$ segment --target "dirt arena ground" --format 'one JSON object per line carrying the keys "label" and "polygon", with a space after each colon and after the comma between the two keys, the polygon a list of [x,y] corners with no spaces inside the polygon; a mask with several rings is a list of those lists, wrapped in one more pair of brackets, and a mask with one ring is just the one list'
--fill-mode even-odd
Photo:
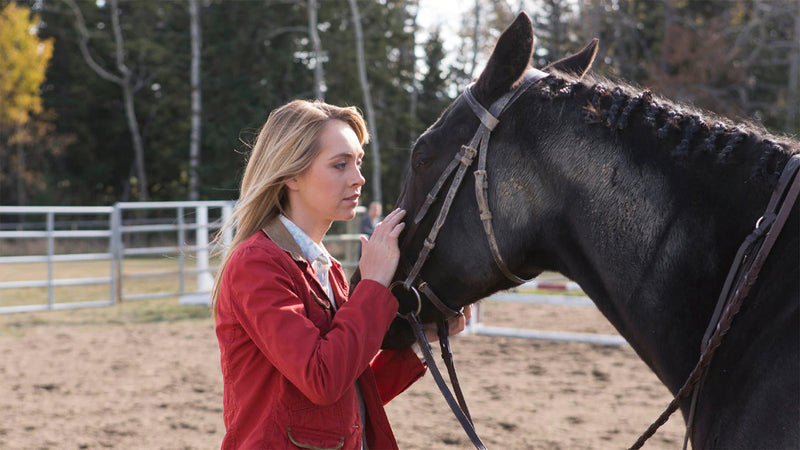
{"label": "dirt arena ground", "polygon": [[[188,315],[176,313],[153,317],[110,311],[125,305],[105,309],[106,318],[96,319],[89,310],[16,315],[0,317],[0,449],[83,449],[106,448],[135,449],[217,449],[225,432],[222,420],[222,388],[217,342],[206,310]],[[629,447],[670,402],[669,393],[628,346],[611,347],[577,343],[563,343],[470,335],[457,337],[452,345],[463,386],[480,436],[490,449],[612,449]],[[471,449],[471,444],[448,409],[431,376],[426,376],[386,408],[402,449]],[[523,306],[505,303],[485,302],[483,306],[486,325],[604,333],[614,332],[593,307]],[[650,449],[676,449],[682,445],[682,419],[677,414],[644,446]]]}

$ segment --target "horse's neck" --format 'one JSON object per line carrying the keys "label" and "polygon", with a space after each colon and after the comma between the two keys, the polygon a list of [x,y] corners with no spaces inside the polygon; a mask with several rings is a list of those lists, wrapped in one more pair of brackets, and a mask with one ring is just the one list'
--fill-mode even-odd
{"label": "horse's neck", "polygon": [[[620,158],[598,163],[599,170],[587,170],[585,174],[589,196],[568,206],[566,228],[574,233],[560,251],[561,269],[582,285],[600,309],[628,340],[640,355],[673,391],[679,388],[699,356],[699,343],[736,249],[766,204],[759,195],[739,203],[737,210],[728,210],[731,200],[730,195],[747,196],[745,170],[730,169],[730,177],[721,176],[713,184],[704,179],[696,168],[690,166],[650,164]],[[658,140],[649,143],[652,152],[663,151]],[[616,145],[637,145],[620,138]]]}

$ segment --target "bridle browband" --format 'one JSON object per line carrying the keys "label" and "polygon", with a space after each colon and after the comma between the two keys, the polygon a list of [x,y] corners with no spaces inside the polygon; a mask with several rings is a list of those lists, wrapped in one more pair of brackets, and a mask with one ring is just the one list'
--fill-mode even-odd
{"label": "bridle browband", "polygon": [[[492,217],[488,200],[488,180],[486,168],[489,141],[491,133],[498,124],[500,115],[534,84],[550,74],[529,67],[516,88],[500,97],[487,109],[477,101],[472,91],[473,83],[462,92],[461,101],[466,101],[480,121],[477,131],[468,144],[464,145],[441,174],[418,211],[413,221],[414,230],[425,217],[447,181],[452,176],[451,183],[435,221],[424,242],[423,247],[405,280],[392,283],[390,289],[400,286],[414,294],[417,301],[417,308],[408,313],[397,315],[409,321],[420,348],[436,382],[451,409],[476,448],[485,449],[484,445],[476,434],[458,382],[449,347],[447,321],[460,315],[461,311],[454,310],[448,306],[437,296],[428,283],[419,278],[421,271],[435,245],[437,237],[444,224],[456,195],[467,171],[478,157],[477,169],[473,173],[475,180],[475,192],[481,220],[494,261],[502,273],[516,285],[524,283],[525,279],[514,274],[508,267],[501,255],[492,224]],[[442,355],[458,400],[453,399],[434,361],[429,344],[419,317],[422,307],[421,292],[443,315],[443,320],[438,324]]]}

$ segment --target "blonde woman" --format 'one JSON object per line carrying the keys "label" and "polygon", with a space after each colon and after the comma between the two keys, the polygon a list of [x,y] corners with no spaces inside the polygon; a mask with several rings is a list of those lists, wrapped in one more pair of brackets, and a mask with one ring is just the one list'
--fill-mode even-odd
{"label": "blonde woman", "polygon": [[[370,238],[362,237],[362,253],[359,266],[363,279],[350,294],[341,264],[330,256],[321,241],[334,220],[352,220],[365,180],[361,174],[362,146],[369,138],[363,119],[356,109],[299,100],[274,110],[261,130],[250,155],[241,186],[239,203],[226,229],[236,227],[234,238],[215,280],[213,299],[224,384],[224,419],[226,430],[222,448],[398,448],[382,406],[424,374],[426,367],[412,350],[378,351],[384,335],[397,312],[398,304],[388,289],[399,258],[397,239],[403,228],[404,210],[394,210],[378,225]],[[455,333],[464,329],[464,317],[451,325]]]}

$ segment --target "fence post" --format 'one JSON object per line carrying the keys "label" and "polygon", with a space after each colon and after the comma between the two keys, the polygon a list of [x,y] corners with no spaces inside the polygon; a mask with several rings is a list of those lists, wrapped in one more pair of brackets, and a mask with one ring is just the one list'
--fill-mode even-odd
{"label": "fence post", "polygon": [[[180,304],[211,304],[210,293],[213,286],[213,277],[209,274],[208,223],[208,205],[197,205],[195,212],[195,246],[197,277],[197,287],[195,292],[189,294],[181,293]],[[183,267],[181,271],[183,274]]]}
{"label": "fence post", "polygon": [[[230,219],[233,213],[233,205],[227,204],[222,207],[222,216],[221,220],[223,224],[227,223]],[[233,231],[230,227],[225,232],[223,236],[223,244],[226,250],[229,248],[232,242],[233,238]]]}
{"label": "fence post", "polygon": [[179,293],[182,297],[185,293],[185,279],[186,245],[186,225],[184,217],[184,208],[180,206],[176,209],[177,231],[177,246],[179,249],[178,255],[179,273]]}
{"label": "fence post", "polygon": [[115,203],[111,215],[111,248],[110,252],[112,256],[111,285],[111,298],[113,303],[118,303],[122,301],[122,260],[123,256],[122,243],[122,212],[119,203]]}
{"label": "fence post", "polygon": [[196,230],[197,262],[197,269],[201,271],[197,275],[197,292],[210,292],[213,284],[213,279],[208,270],[209,266],[208,237],[208,206],[205,205],[197,207],[196,214],[197,229]]}
{"label": "fence post", "polygon": [[55,230],[54,221],[54,211],[49,211],[46,215],[47,239],[47,287],[48,291],[47,295],[48,299],[48,309],[54,309],[54,271],[55,239],[54,234]]}

